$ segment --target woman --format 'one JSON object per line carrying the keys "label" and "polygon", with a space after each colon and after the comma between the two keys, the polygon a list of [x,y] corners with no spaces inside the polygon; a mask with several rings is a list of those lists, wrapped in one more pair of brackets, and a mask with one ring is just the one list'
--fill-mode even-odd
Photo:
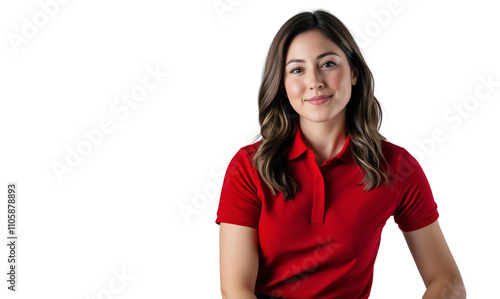
{"label": "woman", "polygon": [[439,215],[429,184],[420,165],[405,149],[387,141],[379,132],[382,116],[380,105],[374,95],[372,75],[349,31],[336,17],[323,10],[297,14],[285,23],[274,38],[268,54],[258,100],[262,140],[241,148],[231,160],[225,175],[216,221],[220,226],[220,264],[222,297],[230,299],[256,298],[368,298],[373,280],[373,267],[380,243],[381,232],[388,218],[392,215],[404,235],[427,289],[423,298],[465,298],[466,294],[461,275],[443,236],[437,220]]}

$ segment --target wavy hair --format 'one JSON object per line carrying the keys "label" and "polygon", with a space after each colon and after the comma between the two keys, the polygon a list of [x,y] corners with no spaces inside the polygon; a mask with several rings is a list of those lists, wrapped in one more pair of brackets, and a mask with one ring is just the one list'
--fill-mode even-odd
{"label": "wavy hair", "polygon": [[386,160],[382,153],[381,140],[387,139],[379,133],[382,117],[381,107],[374,95],[374,83],[372,74],[365,61],[354,39],[344,24],[330,13],[324,10],[316,10],[312,12],[302,12],[289,19],[279,30],[273,40],[267,56],[258,95],[260,133],[255,137],[254,141],[261,135],[262,139],[252,161],[261,177],[271,190],[272,194],[276,197],[276,190],[283,193],[284,200],[291,200],[299,190],[297,183],[289,175],[289,163],[287,154],[297,129],[298,121],[298,114],[291,106],[287,98],[283,80],[286,55],[291,42],[298,34],[314,29],[318,30],[340,47],[347,58],[350,69],[358,68],[358,79],[352,88],[351,97],[346,107],[346,134],[349,134],[351,143],[349,149],[359,169],[363,168],[365,174],[363,179],[357,186],[365,184],[364,190],[369,191],[388,181],[388,176],[380,169],[382,160],[387,164]]}

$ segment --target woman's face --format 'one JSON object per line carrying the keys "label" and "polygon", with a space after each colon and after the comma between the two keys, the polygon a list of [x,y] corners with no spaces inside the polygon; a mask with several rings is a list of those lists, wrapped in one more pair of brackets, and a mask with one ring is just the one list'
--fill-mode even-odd
{"label": "woman's face", "polygon": [[[345,108],[350,98],[352,85],[356,84],[357,70],[351,70],[344,53],[337,45],[325,36],[318,30],[312,30],[297,35],[290,44],[286,57],[284,75],[284,86],[291,105],[300,116],[301,120],[306,119],[313,122],[323,122],[335,119],[345,123]],[[324,95],[329,96],[323,100],[315,103],[311,98]]]}

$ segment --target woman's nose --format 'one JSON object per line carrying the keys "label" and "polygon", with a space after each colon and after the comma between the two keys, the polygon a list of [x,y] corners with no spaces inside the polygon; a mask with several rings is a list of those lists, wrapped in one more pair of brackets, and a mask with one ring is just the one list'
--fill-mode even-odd
{"label": "woman's nose", "polygon": [[310,72],[309,79],[309,85],[311,89],[316,89],[325,87],[324,86],[324,84],[322,76],[317,70],[313,70],[315,71]]}

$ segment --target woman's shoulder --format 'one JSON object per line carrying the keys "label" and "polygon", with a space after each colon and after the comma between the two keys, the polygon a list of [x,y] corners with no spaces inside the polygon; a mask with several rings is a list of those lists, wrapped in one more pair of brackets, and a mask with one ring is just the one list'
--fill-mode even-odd
{"label": "woman's shoulder", "polygon": [[402,163],[419,164],[416,158],[404,147],[389,141],[383,139],[382,144],[382,150],[385,157],[388,162],[394,165],[398,165]]}
{"label": "woman's shoulder", "polygon": [[407,152],[405,148],[399,145],[394,143],[387,140],[382,140],[381,143],[382,151],[384,155],[387,160],[397,161],[402,152]]}
{"label": "woman's shoulder", "polygon": [[387,140],[381,140],[382,149],[386,151],[391,153],[395,152],[399,152],[402,148],[402,147],[394,143]]}
{"label": "woman's shoulder", "polygon": [[245,153],[249,158],[253,158],[253,157],[257,151],[260,144],[261,144],[262,140],[260,140],[253,143],[247,145],[240,148],[239,152]]}
{"label": "woman's shoulder", "polygon": [[243,164],[248,165],[252,165],[252,160],[261,142],[261,140],[258,141],[250,144],[248,144],[240,147],[233,156],[231,160],[231,163],[236,163],[240,165]]}

